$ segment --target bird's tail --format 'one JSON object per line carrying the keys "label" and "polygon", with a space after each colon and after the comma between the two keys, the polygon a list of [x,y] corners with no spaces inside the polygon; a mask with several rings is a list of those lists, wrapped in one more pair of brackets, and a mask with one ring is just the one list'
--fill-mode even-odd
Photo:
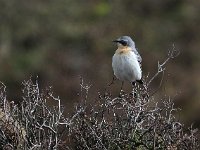
{"label": "bird's tail", "polygon": [[141,80],[136,80],[137,82],[143,85],[143,81]]}

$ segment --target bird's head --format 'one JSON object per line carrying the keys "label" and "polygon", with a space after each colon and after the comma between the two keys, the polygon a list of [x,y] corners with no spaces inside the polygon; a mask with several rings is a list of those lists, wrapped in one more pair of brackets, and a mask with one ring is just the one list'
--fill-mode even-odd
{"label": "bird's head", "polygon": [[124,36],[120,37],[117,39],[112,41],[116,43],[117,43],[118,47],[122,48],[125,47],[135,47],[135,44],[133,40],[128,36]]}

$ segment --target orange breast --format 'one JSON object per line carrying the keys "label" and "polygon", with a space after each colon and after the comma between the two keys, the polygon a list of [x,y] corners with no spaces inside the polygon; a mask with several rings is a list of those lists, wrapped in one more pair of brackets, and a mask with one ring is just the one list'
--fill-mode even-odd
{"label": "orange breast", "polygon": [[124,54],[122,55],[129,53],[131,50],[131,48],[126,46],[122,47],[119,47],[116,51],[116,53],[121,55]]}

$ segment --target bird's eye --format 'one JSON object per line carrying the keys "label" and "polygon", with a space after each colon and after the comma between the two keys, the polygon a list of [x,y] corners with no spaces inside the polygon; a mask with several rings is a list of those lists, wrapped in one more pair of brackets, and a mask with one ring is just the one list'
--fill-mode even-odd
{"label": "bird's eye", "polygon": [[127,41],[123,40],[120,41],[120,42],[123,46],[127,46]]}

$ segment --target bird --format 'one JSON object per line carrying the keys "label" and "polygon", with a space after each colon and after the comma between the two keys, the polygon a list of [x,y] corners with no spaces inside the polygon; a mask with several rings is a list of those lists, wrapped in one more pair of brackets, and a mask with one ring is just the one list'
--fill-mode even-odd
{"label": "bird", "polygon": [[141,68],[142,58],[137,50],[135,46],[135,42],[132,40],[130,36],[122,36],[117,39],[112,41],[116,43],[118,48],[117,49],[115,52],[115,53],[112,58],[112,66],[114,74],[116,78],[122,81],[121,91],[122,89],[122,88],[124,81],[127,81],[132,83],[132,85],[135,85],[136,83],[137,82],[141,84],[143,84],[142,77],[142,70]]}

